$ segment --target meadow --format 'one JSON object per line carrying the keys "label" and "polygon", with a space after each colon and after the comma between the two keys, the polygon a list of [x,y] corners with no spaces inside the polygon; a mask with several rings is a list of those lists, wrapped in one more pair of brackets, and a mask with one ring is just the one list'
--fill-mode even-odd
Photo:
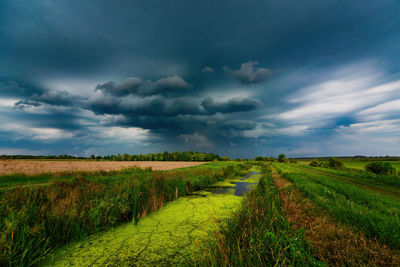
{"label": "meadow", "polygon": [[[349,168],[359,170],[364,170],[366,164],[370,162],[376,160],[367,158],[366,159],[354,158],[340,158],[346,168]],[[379,158],[375,161],[383,162],[387,162],[389,163],[399,171],[400,171],[400,160],[396,159],[397,160],[391,160],[379,159]],[[314,159],[300,159],[296,161],[299,162],[297,163],[304,165],[309,165],[309,163]]]}
{"label": "meadow", "polygon": [[[131,168],[107,171],[103,170],[36,174],[11,174],[0,176],[0,210],[1,218],[0,255],[1,265],[18,266],[40,265],[44,263],[50,266],[80,265],[89,266],[106,264],[129,265],[247,266],[317,266],[400,265],[400,177],[396,175],[379,175],[360,169],[348,167],[359,164],[357,159],[345,161],[343,167],[334,168],[308,166],[305,161],[291,162],[283,158],[283,162],[269,161],[219,161],[174,170],[156,171],[149,168]],[[244,195],[235,195],[244,184],[251,190]]]}

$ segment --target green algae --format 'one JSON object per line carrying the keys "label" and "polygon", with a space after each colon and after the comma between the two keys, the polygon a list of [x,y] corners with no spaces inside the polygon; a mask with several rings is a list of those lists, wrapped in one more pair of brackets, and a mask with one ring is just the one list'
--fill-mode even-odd
{"label": "green algae", "polygon": [[[139,221],[137,225],[130,223],[120,226],[105,232],[94,235],[83,241],[70,244],[57,250],[49,256],[45,265],[50,266],[132,266],[169,266],[184,265],[196,261],[202,254],[204,241],[210,237],[208,233],[217,227],[217,224],[229,216],[239,205],[242,198],[234,195],[234,190],[229,190],[224,194],[213,194],[204,190],[190,196],[182,197],[168,204]],[[234,182],[257,182],[261,175],[256,174],[244,180],[232,179],[217,183],[212,186],[235,186]]]}

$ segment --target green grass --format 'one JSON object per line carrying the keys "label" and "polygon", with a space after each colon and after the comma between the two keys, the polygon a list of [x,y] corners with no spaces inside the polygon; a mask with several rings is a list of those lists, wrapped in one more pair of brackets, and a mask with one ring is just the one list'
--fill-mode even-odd
{"label": "green grass", "polygon": [[[323,171],[316,172],[310,167],[274,163],[273,164],[284,177],[289,180],[302,192],[314,202],[323,208],[337,220],[342,222],[350,226],[354,229],[365,233],[367,237],[373,238],[394,248],[400,248],[400,201],[392,197],[380,192],[373,191],[340,178],[340,176],[347,177],[345,171],[333,170],[318,168]],[[361,175],[359,178],[361,182],[370,181],[370,186],[373,187],[374,180],[369,180]],[[357,175],[350,173],[348,175],[357,180]],[[333,173],[339,177],[331,175]]]}
{"label": "green grass", "polygon": [[[351,160],[344,160],[343,162],[345,166],[345,167],[350,168],[362,170],[364,170],[365,165],[371,161],[365,161],[354,159]],[[378,161],[381,162],[386,162],[390,163],[393,167],[395,167],[397,171],[400,171],[400,161]]]}
{"label": "green grass", "polygon": [[281,202],[278,196],[278,190],[275,186],[269,170],[266,166],[263,169],[263,175],[258,183],[257,188],[248,194],[242,202],[238,210],[217,229],[214,236],[210,238],[210,245],[199,265],[210,266],[319,266],[323,264],[316,260],[309,245],[304,239],[304,233],[300,230],[293,229],[282,213]]}
{"label": "green grass", "polygon": [[[186,194],[227,178],[232,178],[245,169],[246,166],[226,163],[222,166],[218,163],[186,169],[163,172],[152,172],[148,170],[133,169],[117,172],[88,174],[83,177],[79,174],[65,179],[44,176],[43,180],[51,181],[45,186],[17,186],[0,192],[0,265],[21,266],[36,264],[52,249],[73,241],[82,239],[92,234],[126,222],[132,221],[136,222],[149,213],[161,207],[164,203]],[[27,181],[30,177],[24,177],[18,182]]]}
{"label": "green grass", "polygon": [[[372,161],[386,162],[390,163],[393,167],[395,167],[397,171],[400,171],[400,161],[390,161],[377,159],[375,160],[369,160],[353,158],[340,158],[346,168],[350,168],[360,170],[364,170],[365,165]],[[313,160],[311,159],[305,159],[303,160],[298,160],[297,162],[302,165],[307,165]]]}

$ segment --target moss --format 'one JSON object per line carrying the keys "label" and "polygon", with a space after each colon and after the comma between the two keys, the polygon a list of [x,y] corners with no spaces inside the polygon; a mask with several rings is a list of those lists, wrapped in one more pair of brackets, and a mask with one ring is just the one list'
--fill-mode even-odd
{"label": "moss", "polygon": [[[140,220],[138,224],[129,223],[105,232],[94,235],[84,241],[71,244],[56,251],[50,256],[47,262],[47,266],[60,266],[71,265],[82,266],[109,265],[174,266],[194,262],[201,256],[203,240],[210,237],[206,234],[216,227],[216,223],[230,215],[239,205],[241,198],[234,195],[234,190],[228,190],[227,194],[215,194],[205,191],[200,191],[195,195],[180,198],[167,204],[161,209],[152,213],[147,217]],[[215,184],[214,186],[234,186],[235,179]],[[240,182],[254,181],[260,179],[258,174]]]}

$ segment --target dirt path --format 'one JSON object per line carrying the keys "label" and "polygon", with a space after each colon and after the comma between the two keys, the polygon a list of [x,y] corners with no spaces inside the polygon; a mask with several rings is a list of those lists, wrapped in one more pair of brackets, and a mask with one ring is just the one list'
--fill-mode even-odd
{"label": "dirt path", "polygon": [[16,173],[33,174],[51,172],[62,172],[85,171],[94,171],[105,170],[103,171],[117,170],[129,167],[135,167],[146,168],[150,167],[154,170],[170,170],[172,169],[190,167],[200,165],[206,162],[175,162],[153,161],[76,161],[46,160],[0,160],[0,175]]}
{"label": "dirt path", "polygon": [[[200,191],[190,196],[181,197],[174,201],[168,203],[161,209],[140,220],[138,224],[129,223],[105,232],[94,235],[86,240],[68,245],[56,251],[49,256],[50,260],[45,265],[50,266],[181,266],[192,264],[202,256],[203,251],[202,247],[209,238],[208,233],[213,230],[217,222],[227,217],[238,207],[242,197],[235,196],[234,184],[230,184],[233,188],[225,193],[212,193],[208,191]],[[239,182],[254,182],[256,174]],[[216,186],[225,186],[230,185],[226,183],[216,183]]]}
{"label": "dirt path", "polygon": [[352,266],[367,265],[376,265],[380,266],[385,265],[400,265],[400,251],[391,249],[384,245],[382,245],[377,242],[366,238],[361,234],[355,233],[348,227],[333,221],[324,211],[302,195],[299,191],[292,186],[291,182],[285,179],[273,168],[273,172],[272,176],[276,185],[280,192],[279,195],[283,205],[283,209],[289,221],[293,223],[293,227],[305,229],[306,239],[310,241],[311,245],[314,249],[317,256],[320,260],[331,265],[341,266],[348,265]]}

